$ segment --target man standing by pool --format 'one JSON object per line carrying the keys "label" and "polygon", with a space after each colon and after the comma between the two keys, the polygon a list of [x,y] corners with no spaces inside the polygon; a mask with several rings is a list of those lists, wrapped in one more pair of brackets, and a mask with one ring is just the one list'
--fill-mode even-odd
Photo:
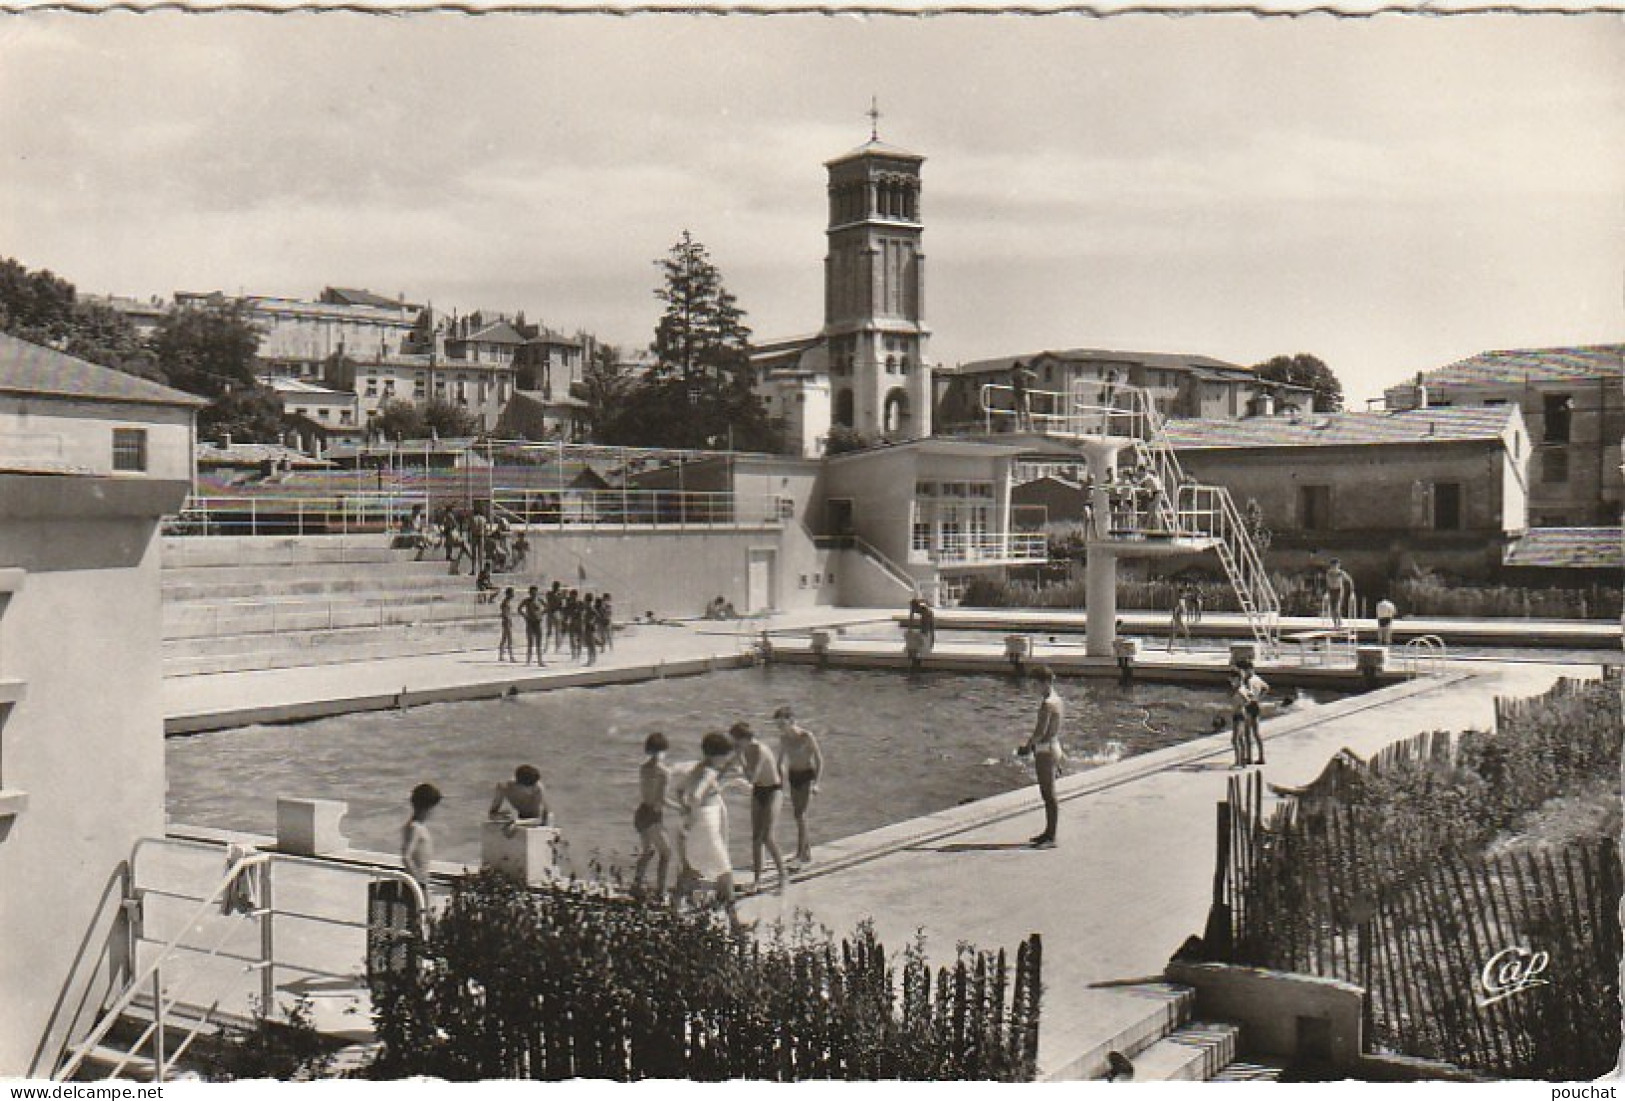
{"label": "man standing by pool", "polygon": [[797,831],[797,841],[791,867],[796,868],[811,862],[810,837],[806,819],[812,796],[817,792],[823,765],[820,747],[815,736],[795,722],[792,707],[782,706],[775,713],[774,718],[781,732],[780,759],[789,784]]}
{"label": "man standing by pool", "polygon": [[524,621],[527,641],[527,655],[525,661],[527,665],[531,662],[533,655],[538,666],[546,665],[543,659],[544,647],[542,633],[543,610],[538,586],[532,585],[529,589],[527,595],[519,604],[518,610]]}
{"label": "man standing by pool", "polygon": [[1064,770],[1065,757],[1062,735],[1065,710],[1064,702],[1055,690],[1053,672],[1046,666],[1038,666],[1032,674],[1043,694],[1033,733],[1019,751],[1024,756],[1030,754],[1034,761],[1038,784],[1045,811],[1045,829],[1030,841],[1034,848],[1053,848],[1056,843],[1058,820],[1058,801],[1055,789],[1056,780]]}
{"label": "man standing by pool", "polygon": [[1342,568],[1339,559],[1333,558],[1328,567],[1325,578],[1330,616],[1333,628],[1341,628],[1345,606],[1352,615],[1354,600],[1354,585],[1352,577]]}
{"label": "man standing by pool", "polygon": [[764,846],[772,858],[779,876],[778,891],[782,892],[789,879],[781,851],[773,835],[782,786],[778,763],[773,755],[755,739],[754,732],[748,723],[738,722],[731,727],[729,733],[736,748],[735,759],[744,777],[751,785],[751,818],[753,889],[759,889],[762,870],[762,854]]}

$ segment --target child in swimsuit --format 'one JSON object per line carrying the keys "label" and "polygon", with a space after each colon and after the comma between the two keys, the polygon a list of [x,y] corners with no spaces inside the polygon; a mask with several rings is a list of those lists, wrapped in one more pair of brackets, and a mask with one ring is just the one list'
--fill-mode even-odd
{"label": "child in swimsuit", "polygon": [[649,865],[658,854],[656,893],[664,893],[671,860],[671,850],[663,819],[671,771],[664,760],[669,745],[666,736],[659,731],[649,735],[645,742],[646,758],[639,771],[640,801],[634,815],[634,827],[640,840],[641,850],[636,863],[633,884],[635,889],[641,889]]}
{"label": "child in swimsuit", "polygon": [[820,747],[814,735],[794,721],[794,711],[787,705],[776,710],[774,718],[781,731],[780,756],[789,783],[792,805],[797,827],[797,844],[792,860],[792,869],[811,862],[809,831],[807,824],[807,813],[813,794],[817,792],[823,764]]}
{"label": "child in swimsuit", "polygon": [[782,854],[773,834],[782,787],[778,764],[774,756],[758,743],[749,724],[741,722],[734,724],[729,733],[736,747],[736,760],[744,777],[750,782],[752,789],[751,805],[753,889],[760,888],[763,848],[771,855],[779,876],[778,889],[781,893],[789,880]]}

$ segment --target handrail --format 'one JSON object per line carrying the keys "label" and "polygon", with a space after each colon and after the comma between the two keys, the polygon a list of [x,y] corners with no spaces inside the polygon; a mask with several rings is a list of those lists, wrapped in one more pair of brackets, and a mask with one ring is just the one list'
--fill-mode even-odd
{"label": "handrail", "polygon": [[256,853],[234,862],[206,897],[201,900],[179,932],[167,943],[152,962],[128,984],[124,992],[104,1013],[100,1021],[83,1040],[73,1048],[74,1053],[66,1064],[53,1076],[55,1080],[67,1080],[82,1064],[87,1054],[103,1040],[122,1015],[131,1005],[144,985],[156,976],[165,962],[181,948],[181,942],[209,910],[219,906],[224,895],[245,869],[269,864],[272,853]]}
{"label": "handrail", "polygon": [[854,547],[866,556],[878,564],[896,580],[917,591],[920,583],[901,566],[883,552],[856,534],[842,537],[851,539]]}
{"label": "handrail", "polygon": [[1448,650],[1445,642],[1439,635],[1430,634],[1413,637],[1406,642],[1402,650],[1402,662],[1408,675],[1412,679],[1422,675],[1425,667],[1432,666],[1431,672],[1441,672],[1443,662],[1448,658]]}

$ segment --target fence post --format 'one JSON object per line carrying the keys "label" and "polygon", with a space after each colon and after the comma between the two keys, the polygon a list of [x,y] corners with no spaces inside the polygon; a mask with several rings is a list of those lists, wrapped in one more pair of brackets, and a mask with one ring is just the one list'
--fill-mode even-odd
{"label": "fence post", "polygon": [[273,860],[267,860],[261,869],[261,893],[260,898],[261,916],[261,955],[262,965],[260,985],[261,1011],[268,1016],[274,1015],[276,989],[274,967],[274,955],[275,947],[274,936]]}

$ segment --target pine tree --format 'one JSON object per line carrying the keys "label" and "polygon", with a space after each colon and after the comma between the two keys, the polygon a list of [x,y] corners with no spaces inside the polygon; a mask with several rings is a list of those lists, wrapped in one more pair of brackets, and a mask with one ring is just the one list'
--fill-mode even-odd
{"label": "pine tree", "polygon": [[653,293],[667,305],[657,328],[651,349],[657,361],[652,373],[656,382],[678,377],[690,384],[703,379],[718,385],[747,369],[750,330],[744,323],[745,314],[725,285],[705,246],[685,230],[666,258],[656,262],[663,275],[663,283]]}

